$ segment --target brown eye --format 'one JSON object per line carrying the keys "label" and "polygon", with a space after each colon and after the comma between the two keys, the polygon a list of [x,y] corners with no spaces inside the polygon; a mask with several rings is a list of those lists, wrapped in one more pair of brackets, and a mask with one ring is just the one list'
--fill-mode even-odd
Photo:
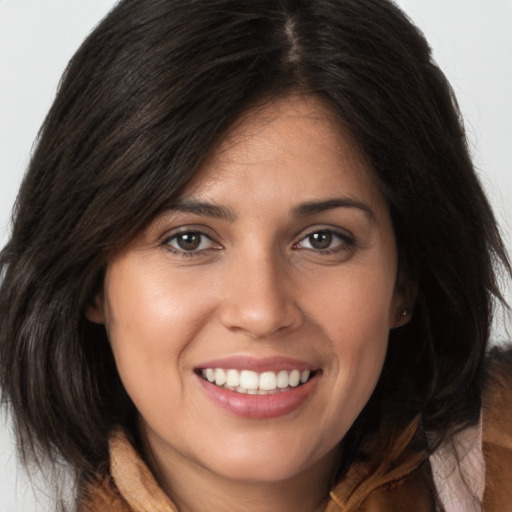
{"label": "brown eye", "polygon": [[176,237],[176,242],[179,247],[180,248],[187,251],[191,251],[196,249],[200,246],[201,240],[201,235],[197,233],[184,233]]}
{"label": "brown eye", "polygon": [[311,232],[303,237],[295,247],[299,249],[306,249],[312,251],[317,251],[324,254],[338,251],[347,250],[353,247],[355,243],[354,239],[347,233],[341,233],[333,230],[325,229]]}
{"label": "brown eye", "polygon": [[174,235],[164,242],[176,252],[198,252],[212,248],[214,242],[207,236],[200,232],[191,231],[189,232],[183,232]]}
{"label": "brown eye", "polygon": [[321,231],[312,234],[308,236],[309,241],[309,245],[314,249],[322,250],[330,247],[333,239],[333,233],[325,231]]}

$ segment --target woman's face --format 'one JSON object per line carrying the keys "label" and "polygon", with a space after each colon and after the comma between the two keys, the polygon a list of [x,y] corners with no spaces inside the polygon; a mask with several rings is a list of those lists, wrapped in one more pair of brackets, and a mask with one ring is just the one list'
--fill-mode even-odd
{"label": "woman's face", "polygon": [[372,181],[366,161],[349,135],[339,129],[320,102],[309,97],[282,99],[246,116],[185,189],[175,207],[162,214],[108,264],[102,295],[88,313],[92,320],[105,323],[121,379],[140,414],[141,430],[157,467],[172,464],[201,469],[224,478],[249,481],[278,481],[330,463],[335,449],[372,394],[382,369],[390,328],[398,325],[404,299],[396,288],[398,259],[387,203]]}

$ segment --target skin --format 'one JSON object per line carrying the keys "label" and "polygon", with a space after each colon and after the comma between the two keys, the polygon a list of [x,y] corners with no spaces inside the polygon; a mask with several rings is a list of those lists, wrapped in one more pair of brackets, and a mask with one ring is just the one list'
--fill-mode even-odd
{"label": "skin", "polygon": [[[159,217],[109,262],[102,292],[88,313],[91,320],[105,324],[122,381],[140,413],[140,431],[146,459],[157,479],[182,512],[227,510],[308,511],[323,509],[339,443],[371,396],[380,374],[386,353],[389,330],[405,322],[400,313],[406,308],[403,291],[397,288],[397,251],[387,203],[372,180],[368,164],[349,134],[334,122],[321,102],[312,97],[293,97],[275,101],[243,118],[184,190],[182,201],[207,202],[223,209],[223,217],[203,211],[170,210]],[[278,356],[297,358],[318,369],[316,387],[299,408],[276,418],[243,418],[228,412],[208,397],[195,370],[207,361],[241,354],[255,359]],[[201,243],[193,250],[182,249],[187,239],[176,234],[195,232]],[[299,206],[314,202],[324,204],[319,208],[298,213]],[[327,238],[327,248],[319,248],[314,237]],[[322,202],[343,199],[329,206]]]}

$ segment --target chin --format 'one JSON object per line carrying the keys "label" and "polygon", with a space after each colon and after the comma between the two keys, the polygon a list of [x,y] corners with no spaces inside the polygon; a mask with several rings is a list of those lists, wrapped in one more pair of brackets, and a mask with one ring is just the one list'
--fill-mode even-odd
{"label": "chin", "polygon": [[222,456],[215,455],[209,460],[216,460],[214,464],[205,464],[211,472],[224,478],[242,483],[275,483],[287,481],[318,465],[329,464],[333,450],[320,454],[316,451],[312,454],[308,454],[301,443],[296,443],[294,449],[290,449],[285,441],[278,447],[273,444],[268,444],[263,447],[257,443],[253,443],[242,450],[239,446],[234,446],[228,451],[224,451]]}
{"label": "chin", "polygon": [[263,461],[236,461],[230,462],[225,460],[221,467],[212,468],[214,473],[226,479],[243,483],[278,483],[292,479],[307,468],[301,468],[297,463],[286,461],[278,461],[275,457],[271,460]]}

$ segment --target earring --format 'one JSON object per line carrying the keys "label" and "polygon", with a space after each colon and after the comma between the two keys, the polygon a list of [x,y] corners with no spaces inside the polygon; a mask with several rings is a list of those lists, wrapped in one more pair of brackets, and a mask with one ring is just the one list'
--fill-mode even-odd
{"label": "earring", "polygon": [[402,319],[403,318],[407,317],[409,313],[407,309],[404,309],[401,314]]}

